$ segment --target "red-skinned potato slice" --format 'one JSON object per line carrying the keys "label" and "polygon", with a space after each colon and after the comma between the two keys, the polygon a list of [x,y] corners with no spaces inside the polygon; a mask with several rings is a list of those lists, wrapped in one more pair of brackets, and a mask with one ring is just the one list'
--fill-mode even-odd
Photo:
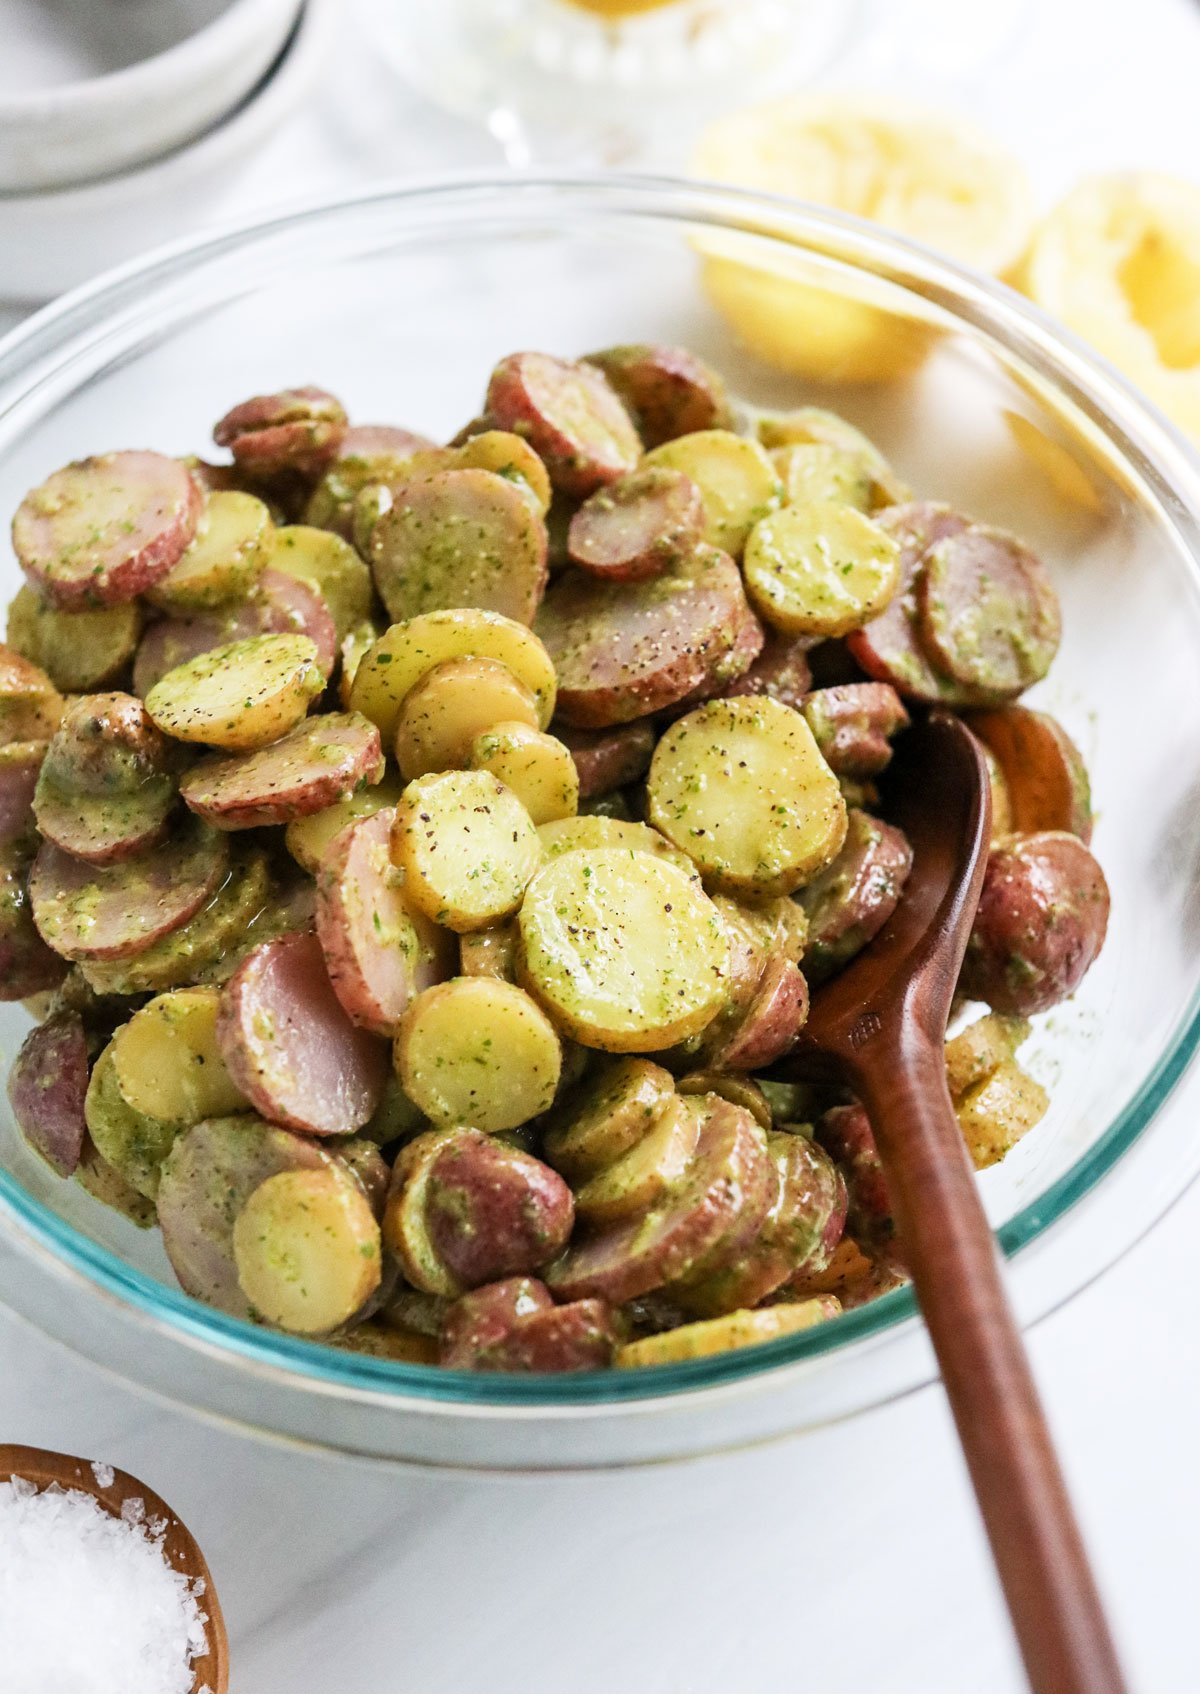
{"label": "red-skinned potato slice", "polygon": [[726,553],[702,546],[681,569],[635,584],[605,583],[579,572],[565,573],[551,587],[538,616],[536,631],[550,654],[559,680],[558,709],[565,722],[581,728],[606,728],[673,706],[703,685],[729,653],[749,613],[738,569]]}
{"label": "red-skinned potato slice", "polygon": [[556,720],[551,731],[568,747],[578,775],[580,800],[586,800],[639,780],[646,773],[653,753],[655,738],[652,726],[646,723],[633,722],[599,730],[579,730]]}
{"label": "red-skinned potato slice", "polygon": [[87,1040],[83,1022],[76,1013],[65,1011],[54,1016],[28,1033],[8,1077],[8,1095],[16,1122],[27,1142],[60,1176],[69,1177],[78,1165],[86,1134],[84,1106],[89,1070]]}
{"label": "red-skinned potato slice", "polygon": [[1057,595],[1039,559],[1016,538],[1000,530],[974,525],[961,533],[943,538],[928,551],[916,592],[921,642],[933,665],[981,700],[1004,700],[1012,697],[1046,676],[1061,638],[1061,616]]}
{"label": "red-skinned potato slice", "polygon": [[471,1369],[531,1373],[557,1373],[604,1369],[612,1364],[619,1339],[610,1310],[603,1300],[585,1299],[531,1314],[483,1353],[477,1353]]}
{"label": "red-skinned potato slice", "polygon": [[541,1161],[479,1131],[453,1130],[431,1166],[425,1188],[424,1225],[434,1252],[462,1286],[473,1287],[533,1271],[555,1257],[566,1246],[575,1219],[572,1193],[560,1176]]}
{"label": "red-skinned potato slice", "polygon": [[254,949],[224,986],[217,1038],[230,1075],[255,1108],[271,1121],[310,1135],[348,1135],[365,1126],[382,1097],[388,1069],[387,1045],[350,1022],[331,985],[316,935],[292,934]]}
{"label": "red-skinned potato slice", "polygon": [[896,690],[886,683],[851,683],[815,690],[802,703],[803,711],[824,758],[836,774],[862,778],[880,773],[889,762],[892,754],[891,738],[909,725],[909,716]]}
{"label": "red-skinned potato slice", "polygon": [[33,798],[48,743],[42,741],[13,742],[0,748],[0,853],[15,846],[33,843],[35,827]]}
{"label": "red-skinned potato slice", "polygon": [[89,458],[63,467],[25,497],[13,521],[13,546],[23,570],[34,587],[57,608],[76,609],[130,600],[156,582],[176,563],[194,535],[203,500],[201,488],[181,462],[150,451],[126,451]]}
{"label": "red-skinned potato slice", "polygon": [[454,937],[431,921],[404,897],[403,873],[391,863],[389,845],[394,807],[354,823],[338,835],[323,860],[318,881],[316,925],[334,991],[353,1022],[378,1034],[390,1035],[417,994],[454,973]]}
{"label": "red-skinned potato slice", "polygon": [[586,355],[586,362],[601,369],[634,418],[645,446],[649,448],[686,434],[731,426],[732,414],[721,377],[688,349],[665,344],[626,344]]}
{"label": "red-skinned potato slice", "polygon": [[220,419],[212,432],[215,444],[229,448],[240,471],[256,479],[271,478],[290,471],[309,478],[320,474],[337,453],[347,430],[346,412],[336,397],[316,386],[301,386],[294,389],[254,397],[235,406]]}
{"label": "red-skinned potato slice", "polygon": [[30,875],[30,898],[35,922],[42,937],[62,957],[74,960],[110,960],[131,957],[185,924],[204,905],[228,872],[228,843],[198,820],[188,819],[171,838],[144,855],[104,866],[91,865],[72,857],[48,841],[39,850]]}
{"label": "red-skinned potato slice", "polygon": [[643,447],[629,414],[604,375],[596,366],[574,363],[534,351],[509,355],[496,366],[489,381],[486,409],[495,426],[524,437],[545,462],[555,488],[581,499],[635,467]]}
{"label": "red-skinned potato slice", "polygon": [[0,1002],[17,1001],[57,986],[67,974],[66,962],[46,945],[35,926],[28,886],[29,864],[24,856],[9,847],[0,857]]}
{"label": "red-skinned potato slice", "polygon": [[264,634],[306,634],[317,647],[317,663],[326,678],[331,673],[337,653],[336,627],[321,593],[309,583],[269,567],[261,572],[253,594],[235,605],[188,618],[166,617],[148,625],[134,661],[133,680],[135,692],[143,697],[172,669],[216,648]]}
{"label": "red-skinned potato slice", "polygon": [[940,541],[963,533],[971,521],[947,507],[930,501],[891,507],[875,515],[875,521],[900,543],[900,588],[882,614],[846,638],[846,645],[858,664],[874,679],[891,684],[904,698],[925,703],[956,705],[978,704],[967,690],[939,671],[922,638],[917,599],[928,551]]}
{"label": "red-skinned potato slice", "polygon": [[188,773],[179,787],[186,806],[217,828],[227,831],[283,824],[321,810],[348,796],[360,785],[372,786],[383,777],[384,763],[378,730],[358,713],[330,713],[306,719],[278,741],[245,755],[203,757]]}
{"label": "red-skinned potato slice", "polygon": [[313,1142],[252,1115],[204,1120],[176,1138],[163,1164],[156,1202],[165,1251],[184,1291],[233,1316],[249,1319],[254,1313],[239,1284],[233,1250],[233,1229],[237,1216],[253,1192],[271,1177],[289,1171],[329,1169],[332,1157]]}
{"label": "red-skinned potato slice", "polygon": [[369,558],[378,591],[393,623],[433,611],[466,607],[493,611],[523,624],[532,624],[548,575],[546,526],[518,485],[486,469],[445,469],[426,476],[414,476],[395,491],[392,505],[375,523],[370,533]]}
{"label": "red-skinned potato slice", "polygon": [[95,865],[108,865],[146,853],[163,840],[168,832],[175,798],[174,785],[157,786],[145,795],[121,796],[91,796],[68,793],[43,776],[38,786],[36,810],[41,835],[75,857]]}
{"label": "red-skinned potato slice", "polygon": [[971,728],[998,761],[1007,789],[1009,805],[1008,829],[1020,833],[1063,831],[1076,835],[1085,845],[1090,842],[1093,822],[1089,778],[1080,752],[1062,726],[1050,715],[1015,705],[989,712],[974,714],[968,719]]}
{"label": "red-skinned potato slice", "polygon": [[690,1273],[726,1238],[743,1212],[759,1206],[770,1192],[770,1175],[764,1134],[750,1113],[714,1096],[703,1096],[696,1102],[705,1117],[693,1165],[687,1179],[649,1214],[620,1222],[576,1243],[546,1272],[546,1283],[560,1300],[598,1297],[618,1303],[638,1297]]}
{"label": "red-skinned potato slice", "polygon": [[845,1183],[829,1155],[814,1142],[799,1134],[774,1132],[767,1136],[773,1175],[771,1203],[756,1236],[745,1252],[708,1276],[672,1286],[670,1296],[692,1317],[710,1317],[757,1305],[799,1273],[810,1274],[824,1268],[841,1237],[845,1223],[847,1204]]}
{"label": "red-skinned potato slice", "polygon": [[799,900],[810,922],[804,967],[813,981],[823,981],[862,949],[881,929],[898,904],[912,864],[912,850],[900,829],[853,807],[849,813],[846,839],[836,859],[799,893]]}
{"label": "red-skinned potato slice", "polygon": [[532,1277],[513,1277],[468,1292],[446,1309],[441,1321],[439,1363],[448,1368],[463,1369],[475,1368],[477,1359],[485,1356],[490,1348],[502,1340],[517,1323],[538,1312],[553,1309],[553,1301],[544,1284]]}
{"label": "red-skinned potato slice", "polygon": [[756,994],[743,1018],[710,1062],[718,1068],[742,1072],[762,1069],[776,1062],[790,1051],[807,1019],[809,1007],[808,985],[803,974],[791,960],[777,955],[769,961]]}
{"label": "red-skinned potato slice", "polygon": [[568,552],[575,565],[605,580],[630,581],[655,576],[685,559],[701,540],[705,522],[703,500],[698,486],[682,473],[661,465],[641,467],[593,494],[571,518],[567,540]]}
{"label": "red-skinned potato slice", "polygon": [[894,1249],[895,1226],[889,1192],[867,1114],[860,1104],[833,1107],[824,1113],[817,1126],[817,1139],[842,1169],[848,1189],[847,1227],[856,1240],[870,1247]]}
{"label": "red-skinned potato slice", "polygon": [[747,692],[741,685],[744,678],[752,669],[763,649],[765,638],[764,628],[747,604],[734,626],[726,649],[717,659],[701,683],[690,694],[667,709],[668,716],[678,716],[713,697],[730,697]]}
{"label": "red-skinned potato slice", "polygon": [[1030,1016],[1046,1010],[1073,994],[1103,946],[1111,901],[1102,868],[1078,837],[1062,832],[1044,832],[1022,837],[1010,837],[991,851],[978,910],[967,948],[960,985],[964,993],[987,1002],[996,1011],[1013,1016]]}
{"label": "red-skinned potato slice", "polygon": [[728,683],[722,691],[727,695],[765,695],[799,711],[811,686],[811,674],[807,654],[812,644],[807,637],[786,637],[776,632],[767,632],[756,657],[745,672]]}
{"label": "red-skinned potato slice", "polygon": [[42,835],[74,856],[95,864],[108,864],[146,851],[166,835],[176,797],[176,753],[148,717],[142,702],[129,694],[111,693],[76,697],[71,701],[47,750],[34,797],[34,812]]}

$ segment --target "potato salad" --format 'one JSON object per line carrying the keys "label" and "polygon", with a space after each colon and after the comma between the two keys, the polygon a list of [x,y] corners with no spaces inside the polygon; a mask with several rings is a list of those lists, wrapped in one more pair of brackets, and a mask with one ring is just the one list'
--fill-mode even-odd
{"label": "potato salad", "polygon": [[947,1084],[976,1165],[993,1164],[1041,1119],[1048,1098],[1017,1057],[1033,1018],[1073,993],[1105,940],[1109,891],[1092,853],[1088,774],[1063,727],[1017,700],[1050,669],[1060,638],[1059,602],[1041,561],[1018,537],[914,493],[854,425],[816,406],[767,413],[733,401],[719,375],[684,347],[633,343],[573,358],[519,351],[495,365],[475,417],[445,446],[395,424],[352,423],[334,395],[307,385],[235,404],[212,430],[221,462],[126,447],[54,469],[20,503],[11,532],[22,575],[0,651],[0,994],[35,1017],[7,1083],[17,1126],[41,1159],[140,1227],[156,1224],[182,1289],[233,1317],[386,1359],[465,1370],[547,1372],[646,1367],[751,1345],[823,1322],[901,1282],[905,1263],[868,1117],[847,1093],[803,1081],[789,1062],[816,990],[873,940],[903,897],[913,852],[885,806],[893,741],[929,706],[963,712],[988,753],[995,841],[959,988],[975,1014],[946,1046]]}

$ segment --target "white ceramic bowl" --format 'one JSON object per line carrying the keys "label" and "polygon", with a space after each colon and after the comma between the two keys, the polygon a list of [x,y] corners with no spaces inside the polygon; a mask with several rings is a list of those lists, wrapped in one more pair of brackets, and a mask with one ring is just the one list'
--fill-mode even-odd
{"label": "white ceramic bowl", "polygon": [[256,159],[313,81],[338,0],[305,0],[295,31],[269,73],[236,110],[198,140],[136,170],[100,181],[49,193],[0,196],[0,300],[34,302],[47,299],[145,250],[231,215],[231,201],[241,192],[241,173]]}
{"label": "white ceramic bowl", "polygon": [[0,0],[0,194],[48,190],[106,177],[159,156],[197,137],[241,102],[279,55],[300,9],[302,0],[85,0],[84,4],[47,6],[43,0]]}

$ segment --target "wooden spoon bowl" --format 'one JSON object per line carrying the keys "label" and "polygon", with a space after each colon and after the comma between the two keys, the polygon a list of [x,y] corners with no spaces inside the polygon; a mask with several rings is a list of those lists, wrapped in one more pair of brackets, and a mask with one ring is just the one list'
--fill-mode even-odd
{"label": "wooden spoon bowl", "polygon": [[164,1520],[167,1526],[161,1547],[169,1566],[190,1580],[201,1579],[204,1586],[200,1603],[206,1615],[207,1652],[194,1661],[193,1694],[206,1687],[214,1694],[228,1694],[228,1639],[220,1604],[206,1560],[191,1532],[159,1495],[128,1473],[113,1469],[111,1484],[101,1487],[90,1461],[30,1446],[0,1444],[0,1483],[19,1477],[32,1483],[40,1490],[55,1484],[65,1490],[75,1490],[91,1496],[114,1517],[119,1517],[126,1500],[137,1499],[144,1502],[146,1517]]}

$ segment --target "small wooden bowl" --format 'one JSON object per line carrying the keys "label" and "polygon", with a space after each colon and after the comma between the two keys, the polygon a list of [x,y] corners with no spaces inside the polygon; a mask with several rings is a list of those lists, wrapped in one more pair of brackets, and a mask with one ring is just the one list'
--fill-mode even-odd
{"label": "small wooden bowl", "polygon": [[194,1662],[193,1694],[206,1685],[214,1694],[228,1694],[228,1638],[219,1600],[205,1558],[190,1531],[159,1495],[132,1476],[114,1468],[112,1484],[102,1488],[97,1481],[91,1462],[39,1448],[0,1444],[0,1483],[20,1477],[42,1489],[54,1484],[91,1495],[106,1511],[119,1518],[124,1501],[134,1498],[144,1501],[147,1518],[161,1518],[168,1524],[161,1548],[170,1567],[191,1579],[201,1578],[205,1587],[199,1603],[207,1616],[208,1651]]}

